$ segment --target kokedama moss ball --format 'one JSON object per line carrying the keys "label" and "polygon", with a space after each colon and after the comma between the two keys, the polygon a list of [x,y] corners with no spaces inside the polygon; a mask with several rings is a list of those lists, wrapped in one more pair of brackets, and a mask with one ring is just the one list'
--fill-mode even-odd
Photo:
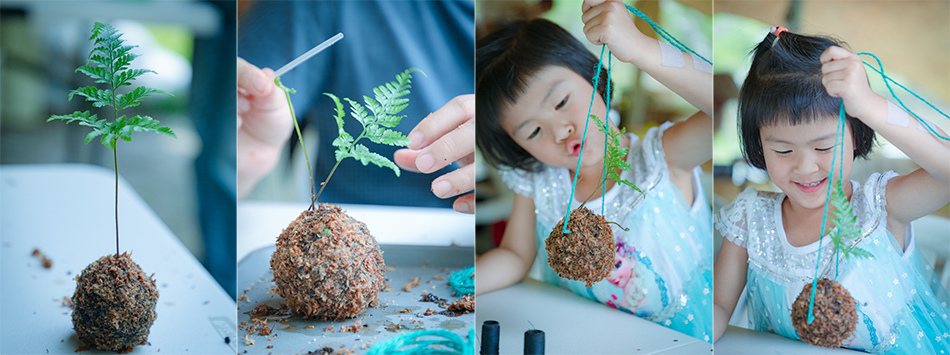
{"label": "kokedama moss ball", "polygon": [[72,319],[74,328],[80,340],[85,345],[99,350],[123,352],[131,351],[135,345],[145,344],[157,315],[155,311],[159,295],[154,278],[144,273],[139,265],[132,261],[128,253],[104,256],[89,265],[76,277],[77,287],[72,298],[73,308]]}
{"label": "kokedama moss ball", "polygon": [[381,252],[376,241],[363,222],[358,221],[343,212],[337,205],[319,204],[315,211],[305,211],[285,229],[277,239],[276,249],[270,261],[277,292],[296,313],[309,317],[331,320],[358,316],[364,312],[367,306],[376,307],[378,292],[383,288],[385,266]]}
{"label": "kokedama moss ball", "polygon": [[855,331],[857,320],[856,303],[848,291],[835,281],[823,278],[818,281],[816,291],[814,305],[814,318],[811,324],[807,323],[808,312],[812,283],[807,283],[793,304],[791,316],[793,325],[797,331],[800,338],[807,343],[818,346],[833,348],[838,347]]}
{"label": "kokedama moss ball", "polygon": [[571,212],[567,230],[573,232],[568,234],[563,233],[564,219],[556,225],[545,242],[549,265],[559,275],[569,279],[586,282],[587,287],[609,275],[614,265],[614,255],[616,248],[612,230],[603,216],[595,214],[588,209],[582,206]]}

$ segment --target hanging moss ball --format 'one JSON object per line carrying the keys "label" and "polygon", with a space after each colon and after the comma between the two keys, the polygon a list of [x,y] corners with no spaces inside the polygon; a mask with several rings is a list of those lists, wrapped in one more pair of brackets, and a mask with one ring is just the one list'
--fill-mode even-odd
{"label": "hanging moss ball", "polygon": [[319,204],[315,211],[305,211],[286,228],[277,239],[276,249],[270,261],[277,292],[295,312],[306,317],[328,320],[355,317],[365,312],[366,307],[376,307],[378,292],[382,290],[384,284],[385,266],[382,254],[375,239],[370,233],[365,224],[344,213],[337,205]]}
{"label": "hanging moss ball", "polygon": [[603,216],[595,214],[585,207],[581,206],[570,213],[570,218],[567,229],[572,233],[563,233],[564,219],[556,225],[545,242],[549,265],[559,276],[574,280],[586,282],[586,288],[609,275],[614,266],[614,256],[616,248],[612,230]]}
{"label": "hanging moss ball", "polygon": [[140,266],[131,259],[127,252],[120,255],[105,255],[89,265],[76,277],[77,287],[72,297],[73,309],[72,318],[73,326],[83,346],[105,351],[128,352],[136,345],[145,344],[156,317],[156,306],[159,295],[154,279],[143,272]]}
{"label": "hanging moss ball", "polygon": [[856,302],[847,290],[835,281],[824,278],[818,281],[816,291],[814,305],[814,318],[811,324],[807,322],[809,303],[813,283],[807,283],[793,304],[791,316],[793,325],[797,331],[800,338],[805,342],[813,345],[832,348],[839,347],[855,330],[857,321]]}

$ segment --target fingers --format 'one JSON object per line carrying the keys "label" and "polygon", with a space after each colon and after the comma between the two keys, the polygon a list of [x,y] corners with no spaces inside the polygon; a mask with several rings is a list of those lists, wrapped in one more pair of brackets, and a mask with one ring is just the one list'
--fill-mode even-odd
{"label": "fingers", "polygon": [[398,149],[394,154],[394,162],[402,169],[414,172],[419,173],[419,169],[415,165],[415,161],[421,151],[416,150],[406,149]]}
{"label": "fingers", "polygon": [[856,55],[845,49],[837,46],[831,46],[824,51],[819,58],[820,62],[824,64],[825,63],[837,60],[841,60],[846,59],[850,57],[856,57]]}
{"label": "fingers", "polygon": [[439,109],[425,118],[410,132],[408,136],[412,142],[409,144],[408,148],[418,150],[427,147],[434,142],[461,125],[471,120],[474,116],[474,94],[468,94],[455,97]]}
{"label": "fingers", "polygon": [[239,91],[244,91],[245,95],[256,96],[265,96],[270,93],[273,87],[273,71],[266,69],[269,73],[247,62],[243,58],[237,57],[238,64],[237,68],[238,72],[238,87]]}
{"label": "fingers", "polygon": [[[607,1],[608,0],[585,0],[582,5],[582,12],[586,13],[589,8],[595,7]],[[586,20],[583,21],[586,22]]]}
{"label": "fingers", "polygon": [[421,150],[415,160],[415,167],[422,173],[430,173],[438,170],[460,159],[473,153],[475,148],[474,138],[475,134],[474,123],[472,119],[448,133],[444,135],[434,142]]}
{"label": "fingers", "polygon": [[456,199],[453,205],[455,211],[463,213],[472,214],[475,212],[473,207],[474,205],[474,193],[469,193],[471,194],[464,195]]}
{"label": "fingers", "polygon": [[439,177],[434,180],[431,186],[432,192],[438,197],[443,199],[453,197],[474,190],[475,170],[474,164],[470,164]]}

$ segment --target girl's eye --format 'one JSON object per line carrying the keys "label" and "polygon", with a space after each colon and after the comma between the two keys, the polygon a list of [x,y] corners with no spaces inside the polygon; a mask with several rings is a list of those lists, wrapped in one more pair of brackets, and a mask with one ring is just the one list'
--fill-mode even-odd
{"label": "girl's eye", "polygon": [[529,140],[534,138],[540,134],[540,127],[536,127],[531,133],[528,137]]}
{"label": "girl's eye", "polygon": [[822,152],[828,152],[830,151],[835,147],[831,146],[833,147],[823,148],[818,148],[815,150]]}
{"label": "girl's eye", "polygon": [[555,108],[557,110],[558,110],[565,106],[569,96],[567,96],[559,102]]}
{"label": "girl's eye", "polygon": [[778,155],[783,156],[791,153],[793,151],[789,150],[782,151],[772,150]]}
{"label": "girl's eye", "polygon": [[620,267],[622,263],[621,261],[617,261],[615,264],[615,269],[619,269],[619,267]]}

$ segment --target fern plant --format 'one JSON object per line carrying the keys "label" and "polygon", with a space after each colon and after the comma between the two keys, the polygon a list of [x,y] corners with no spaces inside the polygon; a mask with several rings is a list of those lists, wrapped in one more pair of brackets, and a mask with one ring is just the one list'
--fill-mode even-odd
{"label": "fern plant", "polygon": [[314,194],[314,183],[312,170],[290,99],[290,93],[295,93],[294,89],[282,85],[278,77],[274,82],[285,92],[292,117],[310,172],[312,196],[310,210],[314,210],[314,205],[342,160],[349,158],[357,159],[365,166],[371,163],[380,167],[392,169],[396,176],[400,176],[400,170],[396,164],[380,154],[371,151],[359,141],[365,138],[374,143],[402,147],[407,146],[411,141],[403,134],[390,128],[396,127],[405,116],[398,114],[408,106],[408,98],[403,97],[410,93],[412,72],[425,73],[416,68],[410,68],[396,75],[396,81],[386,83],[373,89],[374,98],[363,95],[365,105],[348,98],[342,98],[350,105],[350,115],[361,125],[362,131],[355,138],[344,129],[344,118],[346,114],[341,99],[330,93],[323,93],[335,103],[334,118],[338,127],[338,136],[331,144],[336,147],[335,156],[336,162],[318,192]]}
{"label": "fern plant", "polygon": [[[118,199],[118,172],[116,142],[120,139],[130,142],[132,132],[151,132],[176,137],[171,129],[161,125],[159,121],[145,115],[137,115],[130,117],[120,115],[119,111],[140,105],[141,100],[154,94],[171,94],[162,90],[144,86],[132,87],[132,81],[147,73],[158,74],[151,69],[130,69],[131,62],[139,55],[130,52],[136,45],[126,45],[119,32],[112,25],[95,22],[90,39],[94,46],[85,64],[75,70],[84,74],[94,80],[96,84],[104,84],[102,88],[95,86],[84,86],[69,92],[68,100],[72,100],[75,95],[82,96],[96,108],[107,114],[111,113],[111,120],[99,117],[89,111],[78,111],[65,115],[53,115],[46,121],[61,120],[68,124],[74,122],[93,129],[85,138],[84,145],[99,137],[101,144],[112,150],[114,155],[115,189],[116,254],[119,254]],[[132,89],[124,93],[119,93],[119,89],[128,86]]]}
{"label": "fern plant", "polygon": [[619,132],[613,130],[609,127],[595,115],[589,115],[594,121],[600,132],[604,133],[607,139],[606,150],[606,154],[604,158],[604,169],[606,169],[606,175],[604,179],[612,180],[618,183],[626,185],[643,194],[643,191],[639,189],[636,185],[629,181],[622,179],[617,171],[627,171],[631,170],[631,165],[625,160],[630,147],[621,147],[621,139],[626,132],[625,128],[620,128]]}
{"label": "fern plant", "polygon": [[829,235],[836,249],[842,253],[846,259],[853,256],[861,258],[871,258],[873,255],[869,252],[856,246],[848,246],[847,243],[854,240],[860,236],[861,231],[856,225],[857,219],[851,206],[844,192],[841,179],[836,179],[832,186],[830,202],[835,209],[835,219],[833,222],[836,229],[829,232]]}

